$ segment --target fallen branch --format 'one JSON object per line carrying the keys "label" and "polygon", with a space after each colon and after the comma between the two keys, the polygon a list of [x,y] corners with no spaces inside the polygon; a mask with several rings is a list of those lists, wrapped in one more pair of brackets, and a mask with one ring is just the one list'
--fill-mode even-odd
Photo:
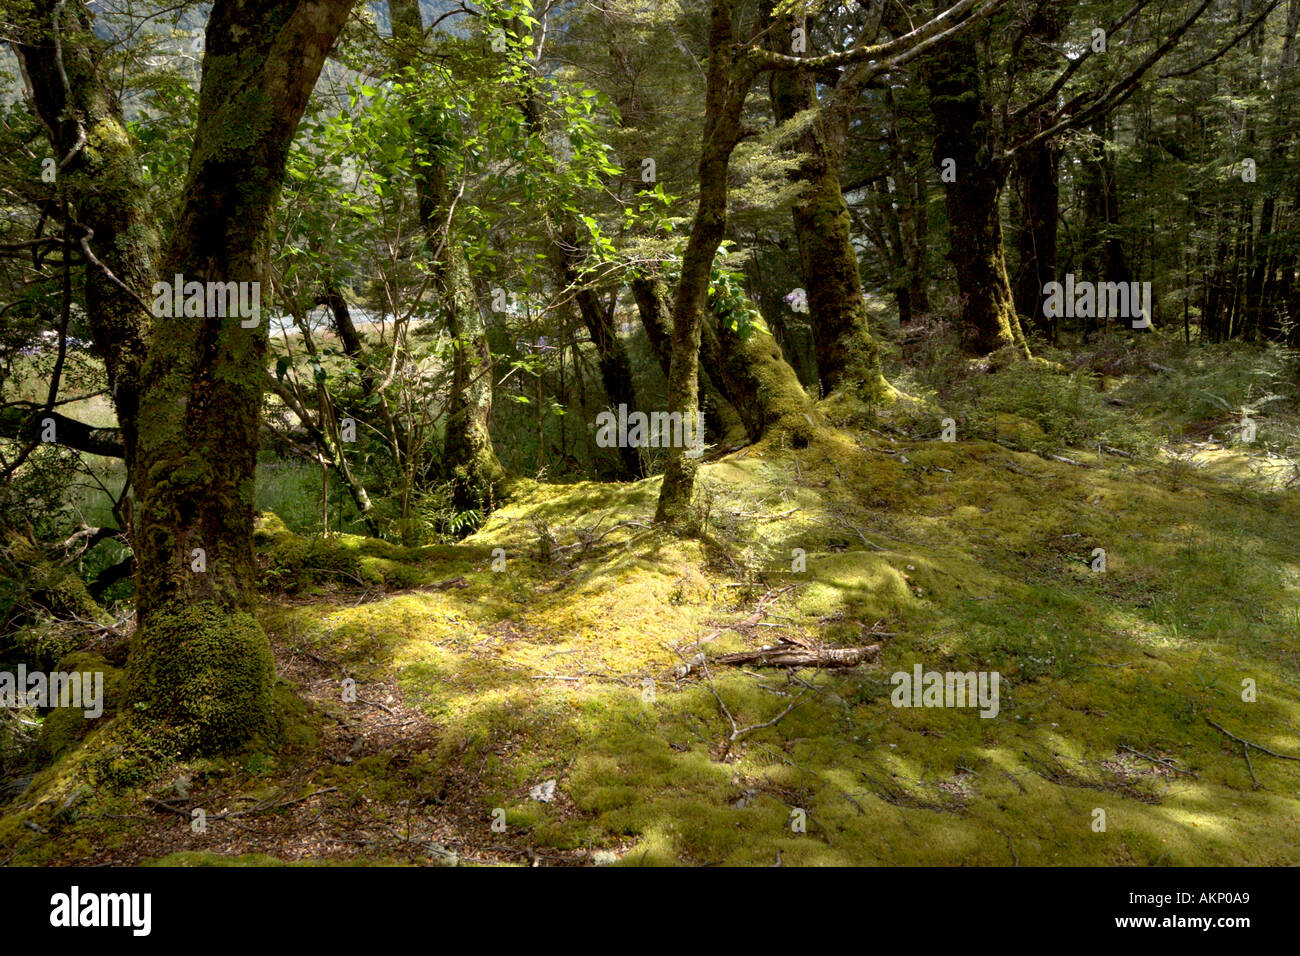
{"label": "fallen branch", "polygon": [[792,644],[782,644],[753,651],[738,652],[719,656],[713,659],[715,663],[732,665],[751,664],[758,666],[779,666],[796,667],[811,666],[832,668],[856,666],[877,656],[881,648],[880,643],[861,647],[808,647]]}
{"label": "fallen branch", "polygon": [[1278,753],[1247,739],[1237,736],[1207,717],[1206,722],[1211,726],[1238,743],[1242,745],[1242,751],[1248,767],[1255,789],[1262,789],[1256,776],[1250,756],[1250,749],[1254,749],[1266,754],[1280,759],[1296,761],[1300,762],[1300,756]]}
{"label": "fallen branch", "polygon": [[179,807],[165,801],[152,797],[146,797],[144,801],[147,805],[159,808],[182,816],[188,819],[192,818],[190,809]]}
{"label": "fallen branch", "polygon": [[469,583],[463,575],[458,577],[429,585],[425,585],[417,590],[445,590],[453,588],[465,588],[469,587]]}

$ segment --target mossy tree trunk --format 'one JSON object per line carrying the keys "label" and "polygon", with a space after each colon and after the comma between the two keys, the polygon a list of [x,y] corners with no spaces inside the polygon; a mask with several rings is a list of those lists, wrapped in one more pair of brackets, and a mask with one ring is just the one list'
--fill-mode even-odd
{"label": "mossy tree trunk", "polygon": [[123,453],[129,469],[134,465],[140,380],[151,319],[138,300],[148,296],[159,254],[157,228],[119,104],[113,91],[87,8],[81,3],[35,0],[29,18],[23,18],[21,41],[14,44],[36,114],[45,127],[57,162],[57,187],[69,199],[75,237],[99,264],[85,268],[85,308],[96,350],[105,363],[110,390],[119,422]]}
{"label": "mossy tree trunk", "polygon": [[[802,387],[794,370],[784,358],[774,337],[755,330],[743,339],[709,312],[704,318],[701,331],[699,385],[702,402],[714,415],[705,419],[706,430],[717,427],[711,441],[735,434],[738,426],[750,442],[758,441],[770,427],[782,422],[803,424],[797,416],[813,413],[814,404]],[[652,341],[661,341],[654,347],[667,376],[671,357],[671,329],[664,314],[667,309],[666,292],[661,281],[637,279],[633,284],[642,320]]]}
{"label": "mossy tree trunk", "polygon": [[[855,106],[868,72],[860,65],[845,66],[823,105],[817,98],[817,78],[807,72],[776,72],[771,75],[770,88],[774,116],[778,123],[787,123],[806,111],[816,111],[794,143],[801,161],[793,177],[804,185],[804,191],[794,204],[792,211],[822,393],[827,395],[843,386],[853,387],[870,400],[879,399],[885,392],[877,342],[870,332],[856,252],[851,240],[851,218],[840,184],[850,107]],[[779,15],[766,34],[770,50],[783,53],[795,26],[810,27],[807,20]]]}
{"label": "mossy tree trunk", "polygon": [[[135,497],[138,625],[128,663],[127,703],[170,726],[180,743],[192,751],[228,750],[273,727],[271,654],[267,639],[252,615],[254,570],[251,544],[254,479],[267,327],[242,328],[240,315],[151,318],[146,301],[158,265],[157,230],[120,108],[108,82],[102,50],[84,5],[37,0],[18,47],[35,107],[59,156],[61,185],[74,211],[73,229],[86,257],[86,302],[97,350],[106,363]],[[262,282],[268,277],[268,224],[279,192],[288,145],[329,49],[346,19],[352,0],[282,1],[253,5],[217,0],[210,13],[195,136],[177,222],[160,271],[169,279],[179,272],[185,282]]]}
{"label": "mossy tree trunk", "polygon": [[[699,352],[712,265],[726,228],[727,206],[727,180],[730,157],[742,137],[741,113],[754,73],[734,68],[732,5],[728,0],[714,0],[711,11],[703,141],[698,166],[699,198],[682,263],[680,280],[674,297],[671,359],[668,377],[668,412],[681,416],[686,434],[694,434],[698,403]],[[675,530],[686,530],[690,523],[690,505],[698,459],[687,456],[685,447],[669,447],[655,521]]]}
{"label": "mossy tree trunk", "polygon": [[[433,285],[443,305],[445,325],[452,342],[452,381],[446,412],[441,473],[452,485],[453,504],[459,512],[475,511],[483,518],[494,509],[502,494],[507,475],[493,448],[489,427],[493,395],[493,363],[485,321],[473,283],[467,254],[454,237],[454,205],[458,191],[451,151],[454,116],[438,114],[438,106],[429,103],[414,132],[424,152],[422,164],[417,164],[413,172],[419,218],[432,266]],[[417,63],[425,39],[418,0],[388,0],[394,40],[393,73],[400,74]]]}
{"label": "mossy tree trunk", "polygon": [[[641,321],[654,354],[666,379],[669,373],[671,362],[671,325],[668,315],[670,305],[668,289],[661,277],[655,274],[649,276],[639,275],[633,278],[631,287]],[[708,357],[702,354],[698,388],[705,415],[706,440],[711,444],[717,444],[740,435],[742,440],[755,440],[731,403],[713,382]]]}
{"label": "mossy tree trunk", "polygon": [[671,326],[667,314],[670,307],[668,286],[658,274],[636,275],[631,282],[631,288],[641,321],[653,352],[666,378],[669,373],[671,358]]}
{"label": "mossy tree trunk", "polygon": [[718,383],[719,389],[739,416],[751,441],[757,441],[774,428],[791,434],[795,442],[805,444],[810,439],[816,414],[814,402],[805,390],[792,366],[786,361],[775,336],[753,328],[743,337],[711,313],[705,316],[701,334],[701,359]]}
{"label": "mossy tree trunk", "polygon": [[463,250],[449,242],[436,265],[435,276],[446,310],[446,324],[453,343],[453,370],[444,441],[442,469],[452,483],[454,505],[461,511],[473,510],[485,517],[501,498],[507,475],[493,448],[489,427],[492,405],[493,363],[484,320],[472,283],[468,262]]}
{"label": "mossy tree trunk", "polygon": [[924,70],[936,127],[934,147],[935,165],[956,177],[945,183],[950,259],[954,267],[961,304],[963,345],[967,351],[980,356],[1003,350],[1028,357],[1029,353],[1013,300],[1005,262],[999,204],[1007,170],[993,132],[991,112],[984,94],[977,43],[967,34],[943,47],[928,59]]}
{"label": "mossy tree trunk", "polygon": [[[698,398],[697,369],[712,263],[726,230],[728,168],[731,155],[745,132],[742,117],[749,89],[761,74],[768,71],[817,72],[861,63],[857,79],[865,86],[872,78],[954,39],[998,6],[1003,0],[959,0],[952,7],[902,36],[881,45],[865,43],[843,52],[805,59],[752,45],[762,32],[763,18],[755,18],[749,44],[742,49],[735,34],[732,0],[712,0],[710,15],[703,138],[698,169],[699,194],[673,308],[673,346],[669,380],[669,412],[680,414],[684,423],[693,424]],[[670,447],[655,520],[668,528],[687,529],[696,462],[680,448]],[[777,349],[774,360],[785,364]],[[791,368],[788,375],[797,383],[797,377]]]}
{"label": "mossy tree trunk", "polygon": [[[139,442],[134,481],[138,500],[136,541],[138,626],[128,664],[125,701],[175,728],[184,747],[199,751],[224,751],[274,728],[272,690],[275,676],[269,644],[253,613],[255,569],[252,545],[255,474],[267,340],[267,318],[248,329],[239,315],[158,319],[143,370],[138,424]],[[217,0],[209,17],[194,143],[176,226],[163,262],[163,276],[183,275],[185,282],[255,282],[267,289],[270,221],[278,198],[290,142],[328,52],[347,18],[352,0],[271,2],[255,6]]]}

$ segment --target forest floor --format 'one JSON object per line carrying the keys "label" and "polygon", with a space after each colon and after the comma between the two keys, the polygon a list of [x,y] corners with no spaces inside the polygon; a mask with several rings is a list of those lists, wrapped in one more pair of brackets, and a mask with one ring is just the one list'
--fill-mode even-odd
{"label": "forest floor", "polygon": [[[1300,863],[1300,484],[1294,459],[1230,439],[1236,417],[1226,413],[1140,454],[1116,448],[1028,451],[1040,425],[1001,411],[992,438],[943,441],[929,404],[905,401],[873,420],[834,400],[822,405],[834,427],[806,449],[765,442],[705,463],[699,477],[700,540],[676,540],[650,528],[659,479],[630,484],[520,484],[513,500],[464,543],[413,549],[351,536],[301,537],[268,514],[257,533],[266,602],[259,615],[274,644],[285,717],[283,740],[235,758],[150,765],[107,717],[0,812],[0,863],[99,864],[431,863],[594,864],[1280,865]],[[997,715],[969,707],[894,707],[892,674],[933,671],[999,673]],[[801,651],[879,646],[854,667],[787,669],[718,659],[781,642]],[[1267,427],[1296,427],[1275,409]]]}

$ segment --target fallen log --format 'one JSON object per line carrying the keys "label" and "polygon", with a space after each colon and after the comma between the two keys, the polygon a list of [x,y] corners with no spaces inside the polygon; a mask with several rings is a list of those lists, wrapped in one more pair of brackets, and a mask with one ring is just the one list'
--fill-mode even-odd
{"label": "fallen log", "polygon": [[463,576],[459,576],[455,578],[431,584],[425,585],[416,590],[446,590],[452,588],[466,588],[470,586],[468,580]]}

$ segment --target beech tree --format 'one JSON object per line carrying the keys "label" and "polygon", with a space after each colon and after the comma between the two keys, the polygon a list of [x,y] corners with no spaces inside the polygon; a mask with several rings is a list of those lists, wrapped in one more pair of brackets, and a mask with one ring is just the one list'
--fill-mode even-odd
{"label": "beech tree", "polygon": [[[852,64],[863,64],[860,82],[899,67],[937,45],[947,42],[1000,6],[1003,0],[963,0],[907,33],[885,43],[856,46],[850,50],[810,57],[775,52],[762,45],[762,22],[756,18],[749,23],[746,42],[739,41],[736,10],[731,0],[713,0],[710,16],[704,130],[698,167],[699,197],[683,259],[673,307],[673,346],[669,380],[669,411],[692,423],[698,412],[698,364],[711,268],[726,231],[728,169],[732,154],[746,131],[742,119],[745,103],[757,78],[768,71],[792,72],[831,69]],[[669,453],[655,520],[670,527],[687,527],[696,462],[681,448],[672,448]],[[807,442],[815,425],[798,406],[781,418],[799,441]],[[781,361],[799,394],[803,394],[792,369]]]}
{"label": "beech tree", "polygon": [[271,0],[256,4],[215,0],[206,29],[197,121],[179,213],[164,246],[145,192],[121,109],[107,80],[103,52],[86,5],[65,0],[36,0],[23,17],[18,51],[34,109],[47,128],[72,209],[73,233],[85,257],[86,302],[96,345],[107,365],[136,505],[134,538],[138,624],[128,661],[126,700],[131,709],[170,727],[180,748],[199,751],[224,750],[276,728],[269,642],[254,616],[253,491],[267,340],[267,316],[250,326],[237,315],[153,316],[151,288],[157,278],[194,283],[264,283],[268,276],[268,226],[282,183],[289,144],[322,67],[353,6],[351,0]]}
{"label": "beech tree", "polygon": [[[1199,0],[1171,29],[1145,23],[1147,35],[1136,33],[1136,20],[1153,0],[1138,0],[1116,16],[1108,3],[1069,14],[1044,1],[1011,11],[1009,25],[990,19],[982,29],[988,33],[1005,28],[1011,37],[999,99],[989,78],[996,76],[991,38],[968,33],[939,48],[923,64],[935,124],[934,161],[942,174],[949,228],[949,256],[955,269],[962,314],[963,345],[977,356],[1000,352],[1011,357],[1028,357],[1029,350],[1012,291],[1004,253],[1000,204],[1009,173],[1015,168],[1024,186],[1026,233],[1019,246],[1034,257],[1022,264],[1022,284],[1053,272],[1053,244],[1046,235],[1055,228],[1052,143],[1065,132],[1081,128],[1119,107],[1137,90],[1144,74],[1174,49],[1213,1]],[[1054,55],[1067,64],[1044,75],[1034,69],[1047,57],[1041,45],[1064,41],[1067,23],[1081,32]],[[1021,291],[1020,306],[1027,306],[1027,292]]]}

